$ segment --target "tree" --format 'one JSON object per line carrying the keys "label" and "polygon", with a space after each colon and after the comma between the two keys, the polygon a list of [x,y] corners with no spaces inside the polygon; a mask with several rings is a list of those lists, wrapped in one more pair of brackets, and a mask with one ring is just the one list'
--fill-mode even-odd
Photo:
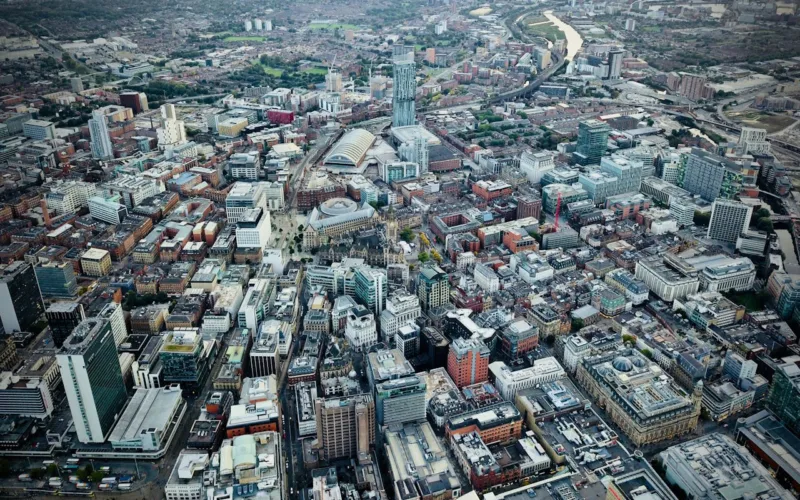
{"label": "tree", "polygon": [[91,475],[91,479],[93,483],[95,483],[99,484],[102,480],[104,477],[104,473],[101,471],[94,471]]}
{"label": "tree", "polygon": [[765,208],[760,208],[760,209],[754,212],[751,219],[751,224],[752,224],[756,223],[759,219],[766,218],[770,218],[771,214],[769,210]]}
{"label": "tree", "polygon": [[428,253],[426,252],[421,252],[418,254],[418,258],[419,262],[424,264],[426,262],[430,260],[430,257]]}
{"label": "tree", "polygon": [[572,330],[573,332],[581,330],[585,325],[583,319],[579,318],[573,318],[572,321]]}
{"label": "tree", "polygon": [[58,466],[54,463],[47,466],[47,473],[49,477],[53,477],[61,475]]}
{"label": "tree", "polygon": [[406,227],[406,228],[401,231],[400,234],[400,238],[404,241],[409,243],[411,242],[415,239],[415,235],[411,228]]}
{"label": "tree", "polygon": [[78,478],[81,482],[86,482],[86,481],[90,474],[85,468],[81,468],[76,471],[76,474]]}
{"label": "tree", "polygon": [[299,224],[297,228],[298,232],[303,232],[305,228],[306,227],[302,224]]}
{"label": "tree", "polygon": [[756,227],[758,230],[763,231],[771,234],[774,230],[772,219],[768,218],[762,218],[757,221]]}
{"label": "tree", "polygon": [[37,480],[42,479],[45,475],[45,470],[41,468],[34,468],[29,471],[29,475],[30,475],[32,479]]}
{"label": "tree", "polygon": [[11,471],[10,464],[8,460],[4,458],[0,460],[0,477],[4,478],[9,476]]}
{"label": "tree", "polygon": [[654,120],[652,118],[648,118],[647,121],[648,126],[651,127],[654,125]]}
{"label": "tree", "polygon": [[622,336],[623,343],[631,343],[631,344],[635,343],[636,339],[636,337],[632,335],[626,334]]}
{"label": "tree", "polygon": [[697,211],[696,210],[693,221],[695,225],[700,226],[708,226],[710,221],[710,214],[705,213]]}
{"label": "tree", "polygon": [[653,358],[653,354],[651,350],[647,348],[645,348],[640,351],[643,355],[649,359],[651,359]]}

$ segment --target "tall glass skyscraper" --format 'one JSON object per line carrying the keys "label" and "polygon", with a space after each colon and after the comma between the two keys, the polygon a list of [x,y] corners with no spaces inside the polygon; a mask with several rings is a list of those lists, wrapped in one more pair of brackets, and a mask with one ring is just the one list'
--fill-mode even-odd
{"label": "tall glass skyscraper", "polygon": [[413,47],[395,46],[393,58],[393,112],[392,127],[400,127],[414,125],[416,121],[415,112],[416,82],[416,68],[414,60]]}
{"label": "tall glass skyscraper", "polygon": [[103,443],[111,431],[127,400],[127,394],[122,375],[110,322],[100,318],[90,318],[80,323],[65,341],[62,348],[56,356],[78,439],[82,443]]}
{"label": "tall glass skyscraper", "polygon": [[573,158],[575,162],[581,165],[598,164],[601,158],[606,151],[608,146],[608,139],[610,128],[606,123],[595,119],[590,119],[579,123],[578,129],[577,146]]}
{"label": "tall glass skyscraper", "polygon": [[88,122],[91,140],[91,147],[94,159],[109,160],[114,158],[113,149],[109,133],[107,118],[102,112],[94,111],[91,118]]}

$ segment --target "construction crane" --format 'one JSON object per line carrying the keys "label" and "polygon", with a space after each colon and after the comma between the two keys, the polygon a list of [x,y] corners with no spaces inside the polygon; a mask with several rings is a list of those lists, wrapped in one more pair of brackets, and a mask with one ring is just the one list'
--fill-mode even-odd
{"label": "construction crane", "polygon": [[557,232],[559,228],[559,220],[561,201],[561,193],[559,192],[557,196],[555,214],[554,219],[555,217],[555,225],[554,223],[555,231]]}

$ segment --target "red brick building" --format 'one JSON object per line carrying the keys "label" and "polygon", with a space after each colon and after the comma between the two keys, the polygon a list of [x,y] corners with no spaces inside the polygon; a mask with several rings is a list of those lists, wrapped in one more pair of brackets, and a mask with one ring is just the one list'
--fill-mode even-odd
{"label": "red brick building", "polygon": [[465,339],[455,338],[451,344],[449,350],[447,364],[447,371],[455,383],[459,388],[488,380],[488,370],[490,351],[487,346],[477,339]]}

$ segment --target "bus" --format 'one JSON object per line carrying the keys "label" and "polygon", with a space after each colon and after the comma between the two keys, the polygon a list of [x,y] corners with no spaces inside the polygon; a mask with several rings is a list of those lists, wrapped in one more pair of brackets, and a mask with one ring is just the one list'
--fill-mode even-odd
{"label": "bus", "polygon": [[69,464],[78,464],[80,461],[80,459],[76,458],[69,458],[71,459],[67,459],[66,463]]}
{"label": "bus", "polygon": [[117,478],[115,477],[106,477],[102,479],[101,483],[105,484],[109,484],[112,485],[117,483]]}
{"label": "bus", "polygon": [[63,466],[60,468],[67,470],[77,470],[79,469],[79,465],[77,464],[67,464]]}
{"label": "bus", "polygon": [[132,475],[123,475],[118,478],[119,483],[131,483],[133,480],[134,479]]}
{"label": "bus", "polygon": [[55,461],[53,460],[45,460],[42,462],[44,466],[48,466],[52,464],[55,464]]}
{"label": "bus", "polygon": [[109,490],[114,487],[113,486],[112,484],[102,483],[98,485],[99,490]]}
{"label": "bus", "polygon": [[104,466],[99,468],[98,470],[104,473],[109,473],[111,472],[111,468],[108,466]]}
{"label": "bus", "polygon": [[83,482],[80,482],[75,485],[76,489],[81,490],[87,490],[91,489],[91,485],[87,483]]}
{"label": "bus", "polygon": [[131,483],[122,483],[118,485],[118,489],[121,490],[125,491],[126,490],[130,490],[132,486]]}

